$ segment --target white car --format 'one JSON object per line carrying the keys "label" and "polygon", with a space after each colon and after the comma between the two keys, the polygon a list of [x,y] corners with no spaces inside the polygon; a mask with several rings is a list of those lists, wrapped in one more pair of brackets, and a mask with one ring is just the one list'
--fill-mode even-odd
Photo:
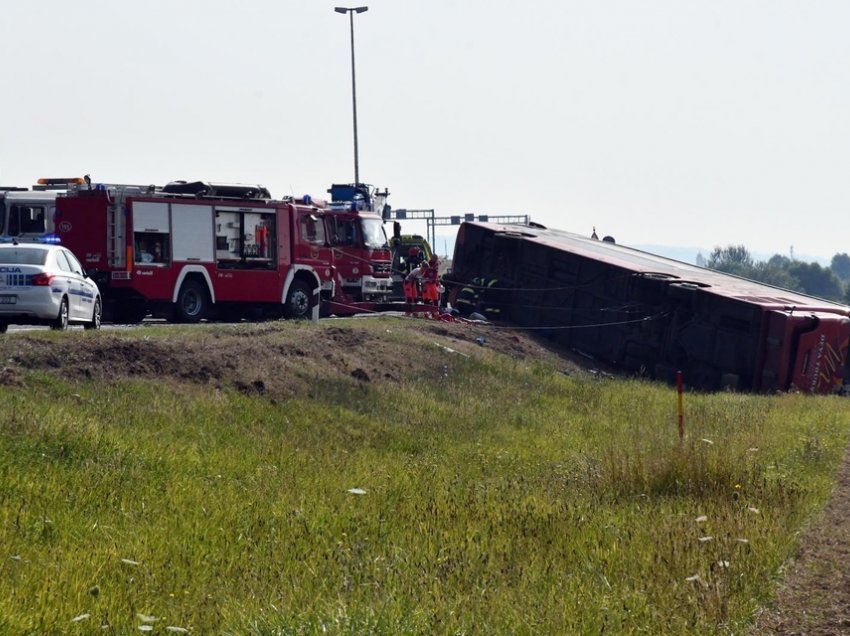
{"label": "white car", "polygon": [[85,273],[79,261],[68,249],[57,245],[12,243],[0,245],[0,333],[6,333],[9,324],[46,325],[58,330],[65,330],[70,323],[82,323],[86,329],[99,329],[101,324],[102,303],[98,287]]}

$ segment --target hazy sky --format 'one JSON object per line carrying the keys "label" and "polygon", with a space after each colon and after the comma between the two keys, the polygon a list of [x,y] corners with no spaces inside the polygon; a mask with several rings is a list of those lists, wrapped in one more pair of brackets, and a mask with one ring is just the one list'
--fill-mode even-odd
{"label": "hazy sky", "polygon": [[[753,251],[827,257],[850,249],[850,7],[847,0],[550,0],[371,0],[368,12],[355,16],[360,180],[390,189],[394,208],[434,208],[439,216],[461,213],[530,214],[534,221],[571,231],[614,235],[620,243],[702,246],[744,243]],[[349,21],[324,0],[149,0],[133,3],[117,0],[6,2],[0,22],[1,185],[28,185],[41,176],[91,175],[96,182],[161,183],[177,179],[262,183],[276,195],[324,194],[331,183],[354,181]]]}

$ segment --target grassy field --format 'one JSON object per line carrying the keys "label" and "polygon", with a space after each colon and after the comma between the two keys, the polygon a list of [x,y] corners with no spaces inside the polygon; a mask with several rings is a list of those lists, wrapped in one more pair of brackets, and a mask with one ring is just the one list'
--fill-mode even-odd
{"label": "grassy field", "polygon": [[346,375],[319,380],[313,399],[252,394],[200,384],[117,378],[110,382],[71,381],[42,370],[23,371],[23,386],[2,387],[0,401],[0,634],[190,633],[195,634],[685,634],[742,633],[771,594],[783,564],[793,555],[797,533],[825,503],[846,445],[850,419],[846,398],[687,394],[684,441],[678,441],[675,389],[644,382],[561,374],[543,365],[482,352],[430,376],[367,384]]}

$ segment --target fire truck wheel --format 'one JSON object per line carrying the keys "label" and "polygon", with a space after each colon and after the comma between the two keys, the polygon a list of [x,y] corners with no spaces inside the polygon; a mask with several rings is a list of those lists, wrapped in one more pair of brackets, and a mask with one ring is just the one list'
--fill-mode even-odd
{"label": "fire truck wheel", "polygon": [[294,319],[299,319],[308,317],[311,308],[312,290],[306,283],[299,281],[294,281],[291,286],[287,296],[285,307],[285,314],[287,318]]}
{"label": "fire truck wheel", "polygon": [[91,321],[84,324],[84,329],[89,330],[95,330],[100,329],[102,318],[102,307],[100,298],[96,298],[94,303]]}
{"label": "fire truck wheel", "polygon": [[201,284],[195,281],[189,280],[184,282],[178,295],[176,306],[177,319],[181,322],[192,323],[200,321],[206,315],[208,307],[208,303],[206,291]]}
{"label": "fire truck wheel", "polygon": [[7,332],[8,328],[8,324],[4,323],[0,323],[0,334],[3,334]]}
{"label": "fire truck wheel", "polygon": [[69,307],[67,298],[63,297],[61,301],[59,311],[57,317],[50,323],[50,329],[63,331],[67,329],[69,317]]}

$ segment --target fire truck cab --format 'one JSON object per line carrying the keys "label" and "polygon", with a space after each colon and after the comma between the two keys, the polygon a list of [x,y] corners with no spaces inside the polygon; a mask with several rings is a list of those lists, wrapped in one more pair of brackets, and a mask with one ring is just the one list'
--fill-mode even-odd
{"label": "fire truck cab", "polygon": [[32,188],[20,187],[0,187],[0,242],[15,240],[25,242],[37,240],[43,242],[54,233],[55,202],[58,194],[69,187],[84,183],[83,178],[40,178]]}
{"label": "fire truck cab", "polygon": [[61,242],[76,254],[103,291],[105,316],[115,322],[139,322],[148,314],[187,323],[214,316],[258,316],[318,317],[321,294],[333,295],[336,276],[331,248],[327,245],[321,207],[307,198],[274,200],[263,187],[197,182],[173,182],[164,187],[105,185],[73,189],[57,200],[56,231]]}
{"label": "fire truck cab", "polygon": [[375,210],[382,210],[389,192],[373,191],[370,185],[363,184],[333,184],[328,191],[331,195],[331,201],[326,210],[324,216],[329,245],[333,247],[334,257],[342,293],[348,302],[386,302],[392,290],[392,259],[381,215]]}

